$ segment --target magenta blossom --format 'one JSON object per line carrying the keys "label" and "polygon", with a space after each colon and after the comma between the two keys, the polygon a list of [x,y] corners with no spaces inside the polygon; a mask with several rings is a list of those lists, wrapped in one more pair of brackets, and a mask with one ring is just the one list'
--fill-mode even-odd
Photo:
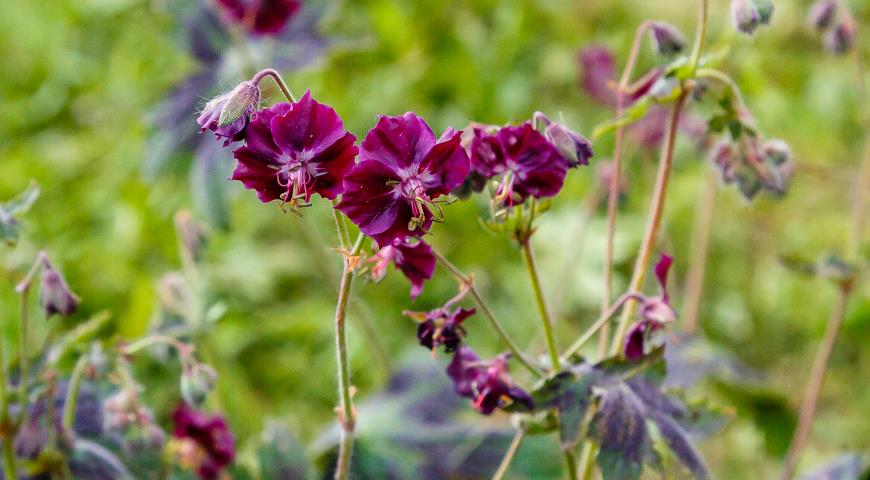
{"label": "magenta blossom", "polygon": [[660,285],[660,295],[655,297],[642,297],[639,314],[641,318],[627,333],[624,349],[625,357],[633,361],[645,355],[664,344],[664,329],[666,325],[676,320],[676,313],[670,304],[667,289],[667,277],[673,262],[672,257],[663,254],[655,267],[655,274]]}
{"label": "magenta blossom", "polygon": [[211,416],[203,412],[195,410],[183,402],[172,414],[172,418],[174,426],[173,437],[182,441],[189,441],[197,452],[191,454],[191,458],[182,460],[194,461],[198,476],[204,480],[211,480],[219,478],[221,473],[235,459],[235,440],[226,422],[222,417],[217,415]]}
{"label": "magenta blossom", "polygon": [[253,35],[276,35],[282,33],[290,19],[299,11],[301,4],[300,0],[217,0],[218,5],[225,11],[230,20],[241,25]]}
{"label": "magenta blossom", "polygon": [[421,345],[432,351],[443,344],[445,353],[451,353],[456,351],[466,333],[462,323],[469,317],[475,314],[476,309],[454,308],[452,312],[447,306],[427,312],[403,312],[408,316],[417,320],[421,320],[417,330],[417,336]]}
{"label": "magenta blossom", "polygon": [[382,116],[375,127],[368,132],[361,145],[360,160],[345,178],[342,202],[336,207],[347,215],[365,234],[375,239],[379,245],[388,245],[407,236],[423,236],[429,229],[433,221],[440,221],[443,217],[437,198],[448,193],[464,181],[470,169],[468,156],[460,143],[461,132],[447,129],[439,140],[425,121],[414,113],[409,112],[401,116]]}
{"label": "magenta blossom", "polygon": [[314,101],[308,91],[296,103],[280,103],[257,113],[248,128],[245,145],[234,150],[234,155],[238,162],[231,178],[242,182],[246,188],[256,190],[259,198],[264,204],[278,199],[294,208],[301,201],[306,204],[314,193],[333,200],[342,190],[342,179],[352,167],[357,152],[354,136],[345,130],[341,119],[331,107]]}
{"label": "magenta blossom", "polygon": [[472,399],[473,405],[476,410],[485,415],[489,415],[497,408],[525,409],[529,410],[533,408],[533,401],[530,395],[519,387],[515,386],[509,374],[507,362],[510,354],[503,354],[487,361],[482,361],[469,346],[462,346],[454,353],[454,357],[447,369],[447,373],[453,382],[456,393],[464,397]]}
{"label": "magenta blossom", "polygon": [[431,279],[434,273],[436,265],[436,259],[430,246],[421,240],[412,242],[407,239],[396,239],[391,243],[379,249],[377,253],[367,261],[374,263],[371,270],[372,278],[376,281],[381,280],[386,274],[388,264],[393,263],[399,269],[412,284],[411,298],[415,299],[421,293],[425,281]]}
{"label": "magenta blossom", "polygon": [[491,134],[480,128],[475,128],[473,139],[470,145],[471,161],[474,172],[486,178],[503,177],[494,198],[509,206],[523,203],[529,196],[537,198],[552,197],[561,190],[570,163],[545,136],[533,128],[530,122],[517,126],[506,126]]}

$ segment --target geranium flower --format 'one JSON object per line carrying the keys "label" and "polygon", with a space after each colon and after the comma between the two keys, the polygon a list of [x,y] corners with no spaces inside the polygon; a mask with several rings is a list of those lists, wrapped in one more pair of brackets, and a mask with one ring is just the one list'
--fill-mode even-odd
{"label": "geranium flower", "polygon": [[543,132],[545,136],[560,152],[568,163],[569,167],[573,168],[589,164],[589,159],[594,155],[590,141],[578,133],[571,130],[564,124],[560,122],[551,121],[547,116],[540,112],[535,112],[534,117],[538,123],[539,127],[543,127]]}
{"label": "geranium flower", "polygon": [[256,190],[260,200],[265,203],[277,200],[288,203],[293,207],[307,204],[314,192],[328,199],[334,199],[342,190],[342,179],[351,169],[358,150],[354,144],[356,138],[344,129],[342,120],[331,107],[317,102],[311,97],[310,90],[295,103],[280,103],[258,112],[248,127],[245,145],[234,150],[234,155],[238,162],[231,178],[242,182],[246,188]]}
{"label": "geranium flower", "polygon": [[223,139],[225,147],[234,142],[244,140],[246,129],[259,104],[260,96],[260,91],[257,85],[247,81],[240,84],[230,92],[219,96],[208,102],[198,117],[197,122],[200,126],[200,134],[210,129],[218,139]]}
{"label": "geranium flower", "polygon": [[467,318],[475,314],[476,309],[457,308],[452,310],[443,307],[427,312],[403,312],[408,316],[416,320],[421,320],[417,330],[417,336],[421,345],[432,351],[439,346],[444,346],[445,353],[451,353],[457,350],[466,332],[462,324]]}
{"label": "geranium flower", "polygon": [[489,415],[497,408],[517,407],[525,409],[533,409],[533,400],[529,394],[515,385],[509,375],[507,361],[510,354],[503,354],[487,361],[481,361],[471,348],[467,346],[462,346],[454,353],[454,357],[447,369],[447,373],[453,382],[455,391],[461,396],[472,399],[473,407],[484,415]]}
{"label": "geranium flower", "polygon": [[288,22],[299,10],[301,6],[301,0],[218,0],[218,4],[226,13],[230,20],[239,24],[254,35],[274,35],[282,33]]}
{"label": "geranium flower", "polygon": [[388,245],[407,236],[421,236],[429,230],[433,221],[440,221],[442,217],[441,209],[436,202],[437,197],[448,194],[463,182],[469,171],[469,158],[460,143],[461,132],[447,129],[439,140],[425,121],[414,113],[409,112],[401,116],[382,116],[375,127],[368,132],[361,145],[360,160],[345,178],[342,202],[336,207],[343,212],[367,235],[375,239],[379,245]]}
{"label": "geranium flower", "polygon": [[474,136],[470,146],[472,169],[485,178],[503,176],[494,198],[509,206],[521,203],[530,196],[537,198],[552,197],[561,190],[569,164],[560,151],[528,122],[518,126],[504,126],[493,134],[481,128],[474,128]]}
{"label": "geranium flower", "polygon": [[172,414],[172,418],[174,426],[173,437],[188,444],[181,447],[183,456],[182,461],[197,469],[198,476],[204,480],[218,479],[221,473],[235,458],[235,441],[224,418],[218,415],[212,416],[200,411],[195,410],[183,402]]}
{"label": "geranium flower", "polygon": [[407,239],[396,239],[391,243],[381,249],[367,261],[374,263],[371,270],[372,278],[376,281],[383,279],[386,274],[388,265],[392,263],[399,269],[412,284],[410,295],[413,300],[421,293],[425,281],[431,279],[434,273],[437,261],[430,246],[421,240],[412,242]]}
{"label": "geranium flower", "polygon": [[655,274],[660,285],[660,295],[653,297],[642,297],[639,312],[641,320],[634,324],[627,334],[624,347],[624,356],[630,360],[634,360],[648,354],[653,350],[664,344],[664,330],[666,325],[676,320],[676,313],[670,304],[667,289],[667,277],[673,262],[672,257],[663,254],[655,267]]}

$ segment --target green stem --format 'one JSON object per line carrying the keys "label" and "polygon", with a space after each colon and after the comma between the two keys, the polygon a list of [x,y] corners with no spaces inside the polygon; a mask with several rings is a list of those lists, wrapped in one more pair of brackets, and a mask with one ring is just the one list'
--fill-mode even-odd
{"label": "green stem", "polygon": [[352,399],[346,333],[346,313],[351,291],[354,267],[354,260],[349,257],[357,255],[362,247],[365,236],[360,234],[348,256],[344,258],[344,265],[339,290],[335,316],[336,346],[336,355],[338,367],[338,385],[340,402],[339,409],[339,419],[341,427],[341,434],[338,459],[335,474],[335,480],[346,480],[349,476],[354,441],[353,434],[355,423],[354,409]]}
{"label": "green stem", "polygon": [[484,315],[498,334],[507,345],[517,360],[527,369],[537,377],[541,377],[544,374],[540,367],[536,366],[534,362],[527,358],[523,352],[511,338],[480,294],[477,288],[472,276],[466,275],[453,264],[437,249],[433,248],[432,251],[439,263],[449,271],[460,285],[467,288],[472,297],[480,308]]}
{"label": "green stem", "polygon": [[700,0],[700,5],[692,51],[690,57],[690,64],[692,68],[692,74],[694,74],[699,62],[707,27],[708,20],[709,0]]}
{"label": "green stem", "polygon": [[523,250],[523,256],[530,278],[536,303],[541,319],[547,345],[553,369],[557,371],[561,369],[561,361],[554,334],[552,322],[541,287],[540,280],[533,251],[530,242],[530,237],[526,236],[520,243]]}
{"label": "green stem", "polygon": [[291,102],[295,103],[296,101],[280,74],[275,69],[264,69],[259,72],[252,78],[251,82],[256,85],[266,76],[271,76],[275,81],[286,98]]}
{"label": "green stem", "polygon": [[73,432],[74,423],[77,403],[82,381],[84,378],[84,373],[88,363],[87,353],[81,355],[74,367],[68,386],[64,406],[62,421],[63,431],[69,433]]}
{"label": "green stem", "polygon": [[715,210],[715,200],[717,191],[718,181],[714,171],[705,172],[707,178],[705,184],[701,188],[699,203],[696,209],[695,217],[689,252],[689,263],[684,290],[684,297],[681,315],[685,331],[691,334],[696,330],[705,273],[713,215]]}
{"label": "green stem", "polygon": [[564,451],[563,456],[566,472],[566,476],[568,480],[578,480],[577,464],[577,460],[575,454],[571,451]]}
{"label": "green stem", "polygon": [[190,352],[191,347],[174,338],[167,335],[151,335],[121,348],[121,352],[126,355],[132,355],[143,349],[156,345],[167,345],[176,349],[182,356]]}
{"label": "green stem", "polygon": [[594,443],[590,441],[585,441],[583,446],[580,459],[579,478],[582,480],[588,480],[592,478],[592,474],[594,470],[594,460],[596,449],[596,447]]}
{"label": "green stem", "polygon": [[[657,238],[664,210],[665,202],[673,159],[680,116],[689,92],[684,89],[674,104],[671,111],[665,143],[662,149],[653,197],[648,216],[644,237],[636,261],[628,290],[633,292],[641,290]],[[636,302],[630,301],[624,309],[611,345],[610,353],[614,355],[618,354],[622,347],[623,340],[636,306]]]}
{"label": "green stem", "polygon": [[[341,248],[346,249],[350,247],[350,234],[346,223],[341,213],[337,209],[331,208],[336,227]],[[333,201],[333,207],[339,202]]]}
{"label": "green stem", "polygon": [[609,320],[622,306],[628,300],[635,297],[636,294],[628,293],[623,295],[609,307],[607,311],[603,312],[597,320],[568,348],[562,356],[563,360],[567,360],[573,355],[578,352],[581,347],[600,329],[607,325]]}
{"label": "green stem", "polygon": [[524,437],[524,433],[522,430],[518,430],[515,435],[509,447],[491,480],[501,480],[506,473],[522,441]]}
{"label": "green stem", "polygon": [[20,324],[19,355],[19,373],[18,396],[19,405],[21,406],[16,424],[21,426],[27,422],[29,411],[28,407],[29,371],[29,350],[28,346],[29,338],[29,316],[28,299],[29,287],[21,292],[20,303],[21,301]]}

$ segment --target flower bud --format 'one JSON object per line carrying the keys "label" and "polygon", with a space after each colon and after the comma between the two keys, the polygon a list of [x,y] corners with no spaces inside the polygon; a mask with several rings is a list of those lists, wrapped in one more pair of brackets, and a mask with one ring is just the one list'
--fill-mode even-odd
{"label": "flower bud", "polygon": [[852,47],[854,43],[856,31],[856,27],[854,19],[850,17],[846,17],[839,22],[835,27],[827,32],[824,39],[825,48],[830,52],[834,54],[843,54],[849,51]]}
{"label": "flower bud", "polygon": [[48,260],[44,260],[44,268],[42,274],[39,295],[39,303],[48,318],[56,313],[65,316],[71,315],[77,309],[80,299],[71,291],[62,274],[52,267]]}
{"label": "flower bud", "polygon": [[218,96],[207,103],[198,117],[197,122],[200,126],[200,134],[210,129],[218,139],[224,139],[224,147],[233,142],[244,139],[244,132],[250,120],[250,116],[257,110],[260,95],[259,88],[251,82],[246,81],[240,84],[229,93]]}
{"label": "flower bud", "polygon": [[535,112],[534,118],[544,130],[544,134],[548,141],[556,147],[568,163],[569,167],[575,167],[589,164],[589,160],[593,155],[591,144],[585,137],[569,129],[562,123],[552,121],[541,112]]}
{"label": "flower bud", "polygon": [[819,31],[825,30],[832,25],[837,11],[837,0],[817,0],[811,7],[809,11],[807,20],[810,26]]}
{"label": "flower bud", "polygon": [[654,48],[659,55],[664,56],[671,56],[679,53],[685,49],[687,43],[685,38],[676,28],[669,24],[664,22],[652,22],[650,26],[650,36]]}
{"label": "flower bud", "polygon": [[259,103],[260,95],[260,91],[258,86],[249,81],[245,81],[238,85],[229,95],[220,113],[218,123],[218,127],[226,127],[248,114],[252,113],[256,110]]}
{"label": "flower bud", "polygon": [[752,34],[761,22],[761,16],[757,7],[752,0],[731,0],[731,15],[736,29],[747,34]]}
{"label": "flower bud", "polygon": [[727,184],[735,181],[739,161],[733,144],[727,141],[722,141],[714,146],[710,153],[710,161],[720,170],[722,181]]}
{"label": "flower bud", "polygon": [[215,370],[208,365],[200,363],[194,363],[191,367],[185,370],[181,377],[180,383],[180,387],[182,398],[190,405],[198,408],[204,403],[208,395],[214,387],[217,379],[217,374]]}
{"label": "flower bud", "polygon": [[774,11],[774,6],[771,0],[753,0],[756,6],[757,10],[759,14],[759,20],[761,24],[767,25],[771,22]]}

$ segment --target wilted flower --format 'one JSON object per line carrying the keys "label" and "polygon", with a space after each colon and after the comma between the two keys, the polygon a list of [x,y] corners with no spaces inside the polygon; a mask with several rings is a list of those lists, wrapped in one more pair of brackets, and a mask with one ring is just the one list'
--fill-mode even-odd
{"label": "wilted flower", "polygon": [[581,135],[567,128],[563,123],[551,121],[547,116],[540,112],[536,112],[534,115],[535,120],[544,127],[544,133],[547,139],[557,148],[568,163],[570,168],[589,164],[589,160],[593,155],[593,151],[591,146],[591,142]]}
{"label": "wilted flower", "polygon": [[793,174],[794,164],[791,158],[791,152],[788,146],[784,141],[777,139],[767,140],[761,143],[754,139],[736,143],[722,141],[715,145],[711,151],[710,158],[712,163],[720,170],[722,181],[727,184],[736,183],[740,191],[747,200],[752,199],[757,193],[763,189],[776,194],[782,194],[786,192],[790,178]]}
{"label": "wilted flower", "polygon": [[506,408],[511,407],[525,409],[533,409],[533,401],[530,395],[522,389],[516,386],[509,375],[507,362],[509,355],[503,354],[487,361],[481,361],[471,348],[467,346],[462,346],[455,352],[451,362],[447,368],[447,373],[453,382],[456,393],[464,397],[472,399],[474,408],[484,415],[489,415],[497,408]]}
{"label": "wilted flower", "polygon": [[57,314],[64,316],[68,316],[75,312],[80,302],[80,300],[70,289],[61,273],[53,268],[51,264],[46,257],[42,257],[43,267],[39,295],[39,304],[43,309],[47,317]]}
{"label": "wilted flower", "polygon": [[368,132],[361,145],[360,160],[344,178],[344,190],[341,203],[336,207],[344,213],[367,235],[375,239],[379,245],[388,245],[407,236],[420,236],[427,233],[433,221],[441,221],[443,217],[437,198],[448,193],[464,181],[469,171],[469,159],[460,142],[462,133],[449,128],[438,140],[425,121],[414,113],[409,112],[401,116],[382,116],[375,127]]}
{"label": "wilted flower", "polygon": [[660,295],[655,297],[642,296],[639,313],[641,318],[628,332],[625,340],[624,351],[626,358],[633,360],[648,354],[653,350],[664,343],[664,329],[667,324],[676,320],[676,313],[670,304],[667,289],[667,277],[673,262],[672,257],[663,254],[655,267],[655,274],[660,285]]}
{"label": "wilted flower", "polygon": [[508,206],[521,204],[530,196],[537,198],[552,197],[561,190],[569,164],[557,148],[527,122],[518,126],[506,126],[493,133],[489,133],[479,128],[474,128],[474,138],[470,146],[472,169],[485,178],[502,177],[495,195],[496,201]]}
{"label": "wilted flower", "polygon": [[451,311],[447,306],[427,312],[403,312],[408,316],[420,322],[417,331],[417,336],[421,345],[433,351],[439,346],[444,346],[445,353],[450,353],[456,351],[466,333],[462,323],[469,317],[475,313],[475,309],[456,308]]}
{"label": "wilted flower", "polygon": [[195,410],[183,402],[172,414],[172,418],[174,426],[173,437],[180,442],[180,460],[183,466],[190,468],[195,468],[200,478],[204,480],[213,480],[219,478],[220,473],[235,459],[235,441],[224,418],[218,415],[211,416],[203,412]]}
{"label": "wilted flower", "polygon": [[855,20],[849,15],[843,18],[836,26],[825,34],[824,40],[825,48],[830,52],[836,54],[843,54],[849,51],[854,44],[856,32],[856,27]]}
{"label": "wilted flower", "polygon": [[807,20],[812,27],[820,31],[825,30],[831,26],[837,13],[838,0],[817,0],[810,8]]}
{"label": "wilted flower", "polygon": [[674,27],[668,23],[656,21],[650,24],[650,36],[653,46],[658,54],[664,56],[671,56],[682,52],[685,48],[687,43],[685,37]]}
{"label": "wilted flower", "polygon": [[259,198],[264,204],[278,199],[294,207],[307,204],[314,193],[333,200],[342,190],[342,179],[350,170],[357,152],[355,137],[344,129],[342,120],[331,107],[317,102],[311,97],[310,90],[306,92],[296,103],[280,103],[257,113],[248,128],[245,145],[234,150],[234,155],[238,162],[231,178],[242,182],[246,188],[256,190]]}
{"label": "wilted flower", "polygon": [[301,0],[217,0],[218,4],[226,13],[231,20],[238,23],[251,33],[257,35],[273,35],[282,33],[288,22],[299,10],[301,5]]}
{"label": "wilted flower", "polygon": [[404,239],[396,239],[386,246],[379,249],[377,253],[368,260],[374,264],[371,270],[372,278],[376,281],[383,279],[386,274],[388,265],[392,263],[399,269],[412,284],[411,298],[415,299],[421,292],[425,281],[431,279],[434,273],[436,265],[436,259],[430,246],[420,239],[414,242],[406,238]]}
{"label": "wilted flower", "polygon": [[755,3],[751,0],[731,0],[731,15],[736,29],[747,34],[752,34],[761,22],[761,15]]}
{"label": "wilted flower", "polygon": [[247,81],[240,84],[230,92],[219,96],[208,102],[198,117],[197,122],[200,126],[200,134],[210,129],[218,139],[224,139],[224,147],[233,142],[243,140],[245,136],[245,131],[250,121],[251,117],[256,111],[259,105],[260,93],[258,86],[251,82]]}

